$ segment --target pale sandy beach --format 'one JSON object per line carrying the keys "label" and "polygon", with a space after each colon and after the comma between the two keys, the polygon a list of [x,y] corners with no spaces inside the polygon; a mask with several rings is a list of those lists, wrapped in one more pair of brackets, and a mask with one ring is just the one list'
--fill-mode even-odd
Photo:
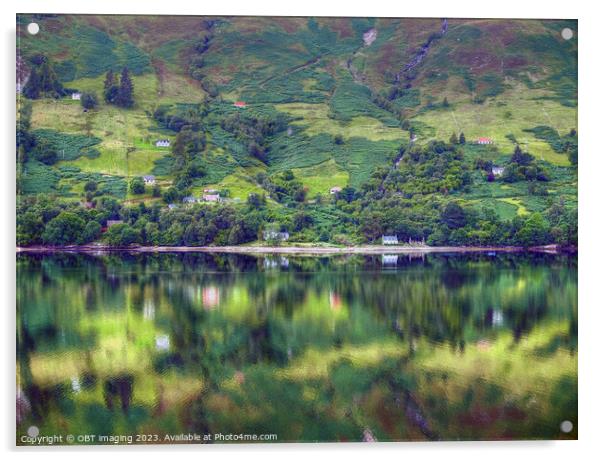
{"label": "pale sandy beach", "polygon": [[428,246],[392,246],[372,245],[339,247],[329,246],[319,246],[315,247],[305,246],[206,246],[200,247],[178,246],[149,246],[113,247],[97,245],[86,245],[82,246],[67,246],[55,247],[45,246],[17,247],[16,252],[40,253],[45,252],[70,252],[91,253],[114,252],[165,253],[189,253],[193,252],[206,253],[270,254],[328,255],[337,254],[404,254],[437,253],[482,253],[499,252],[508,253],[529,251],[534,252],[545,252],[554,253],[559,252],[563,249],[554,245],[528,248],[513,246],[487,247],[471,246],[442,246],[438,247]]}

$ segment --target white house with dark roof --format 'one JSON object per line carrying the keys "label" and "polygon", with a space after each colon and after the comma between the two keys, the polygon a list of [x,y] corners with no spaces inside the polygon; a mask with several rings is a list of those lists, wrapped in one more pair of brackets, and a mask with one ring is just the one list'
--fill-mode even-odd
{"label": "white house with dark roof", "polygon": [[382,238],[382,244],[385,245],[395,245],[399,244],[398,237],[395,235],[383,235]]}
{"label": "white house with dark roof", "polygon": [[290,236],[288,232],[281,232],[270,230],[263,232],[263,239],[266,240],[275,240],[286,241],[290,238],[288,237]]}
{"label": "white house with dark roof", "polygon": [[145,185],[153,185],[156,183],[156,179],[154,175],[144,175],[143,178]]}
{"label": "white house with dark roof", "polygon": [[82,96],[80,92],[73,92],[71,95],[71,99],[74,100],[81,100],[81,96]]}
{"label": "white house with dark roof", "polygon": [[158,147],[165,148],[170,147],[170,140],[168,139],[160,139],[155,142],[155,146]]}
{"label": "white house with dark roof", "polygon": [[343,189],[339,186],[335,186],[330,189],[330,194],[336,194],[341,192],[342,190]]}
{"label": "white house with dark roof", "polygon": [[498,166],[493,166],[492,169],[492,174],[495,176],[500,176],[504,173],[505,169],[504,167]]}

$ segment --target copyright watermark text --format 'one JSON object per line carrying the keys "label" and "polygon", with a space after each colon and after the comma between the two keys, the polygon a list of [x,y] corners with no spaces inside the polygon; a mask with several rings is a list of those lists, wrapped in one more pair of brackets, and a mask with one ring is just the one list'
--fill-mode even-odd
{"label": "copyright watermark text", "polygon": [[54,445],[87,444],[95,445],[108,444],[122,445],[139,444],[155,444],[159,443],[172,444],[192,443],[197,444],[201,443],[256,442],[276,442],[278,438],[277,434],[269,433],[265,434],[247,433],[201,433],[156,434],[152,433],[127,435],[99,434],[65,434],[39,435],[36,427],[30,427],[28,434],[19,436],[17,441],[22,445],[36,445],[47,446]]}

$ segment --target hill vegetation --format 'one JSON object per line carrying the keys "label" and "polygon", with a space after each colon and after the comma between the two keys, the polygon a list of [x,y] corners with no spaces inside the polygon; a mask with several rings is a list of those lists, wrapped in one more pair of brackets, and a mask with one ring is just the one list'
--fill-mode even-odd
{"label": "hill vegetation", "polygon": [[[102,242],[114,245],[215,245],[255,243],[267,228],[290,232],[290,243],[373,244],[384,234],[435,245],[508,245],[577,244],[577,171],[578,165],[576,39],[564,40],[559,32],[566,26],[576,31],[576,21],[318,18],[18,15],[19,82],[17,131],[18,245]],[[33,20],[40,25],[40,34],[29,35],[24,26]]]}

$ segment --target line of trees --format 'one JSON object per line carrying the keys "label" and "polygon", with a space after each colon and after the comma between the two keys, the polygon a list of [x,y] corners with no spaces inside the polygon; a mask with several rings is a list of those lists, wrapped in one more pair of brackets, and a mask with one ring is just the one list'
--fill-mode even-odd
{"label": "line of trees", "polygon": [[128,68],[124,67],[119,78],[111,69],[105,75],[103,95],[106,103],[125,108],[131,108],[134,104],[134,87]]}
{"label": "line of trees", "polygon": [[36,54],[30,60],[30,73],[26,83],[22,89],[22,94],[29,99],[36,99],[44,97],[60,98],[67,94],[67,93],[58,79],[52,64],[46,56],[41,54]]}

